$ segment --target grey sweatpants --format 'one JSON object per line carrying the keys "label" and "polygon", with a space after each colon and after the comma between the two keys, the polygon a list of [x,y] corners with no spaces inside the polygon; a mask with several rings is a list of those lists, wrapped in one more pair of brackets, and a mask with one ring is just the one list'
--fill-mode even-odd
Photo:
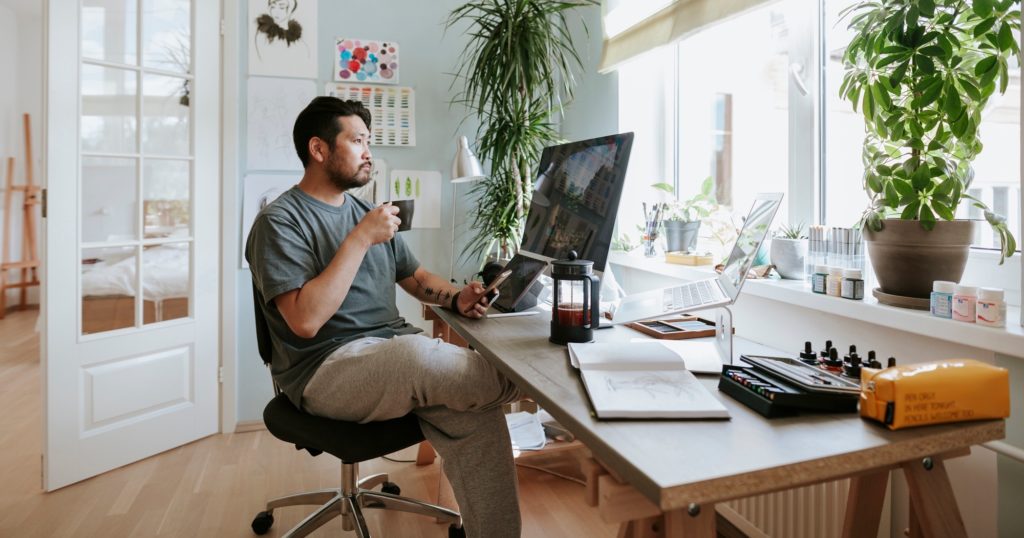
{"label": "grey sweatpants", "polygon": [[516,474],[507,427],[500,405],[520,399],[520,391],[475,351],[418,335],[402,335],[390,339],[362,338],[339,348],[319,367],[303,391],[303,408],[314,415],[363,423],[397,418],[412,412],[418,416],[424,435],[443,458],[444,469],[452,485],[468,537],[519,537],[521,528]]}

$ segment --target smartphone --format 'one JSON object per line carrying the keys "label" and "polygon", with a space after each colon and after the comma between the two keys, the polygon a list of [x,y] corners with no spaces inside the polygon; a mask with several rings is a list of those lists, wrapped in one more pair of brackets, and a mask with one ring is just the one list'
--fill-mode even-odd
{"label": "smartphone", "polygon": [[491,300],[495,294],[495,290],[506,280],[510,277],[512,273],[511,269],[504,271],[495,277],[485,290],[484,296]]}

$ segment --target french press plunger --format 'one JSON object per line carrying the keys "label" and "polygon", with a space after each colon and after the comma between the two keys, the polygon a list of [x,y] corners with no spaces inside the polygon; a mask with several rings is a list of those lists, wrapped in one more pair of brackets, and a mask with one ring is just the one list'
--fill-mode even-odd
{"label": "french press plunger", "polygon": [[551,262],[551,275],[554,282],[552,316],[550,341],[559,344],[592,342],[593,332],[599,325],[599,302],[600,280],[593,272],[593,262],[588,260],[579,260],[576,251],[570,251],[568,260],[555,260]]}

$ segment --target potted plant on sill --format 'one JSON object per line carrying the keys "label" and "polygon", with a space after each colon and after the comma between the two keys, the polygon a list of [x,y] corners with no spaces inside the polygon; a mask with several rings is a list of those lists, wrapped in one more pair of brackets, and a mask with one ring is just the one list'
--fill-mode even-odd
{"label": "potted plant on sill", "polygon": [[804,223],[794,226],[782,225],[773,237],[770,243],[770,259],[776,270],[782,278],[797,280],[803,279],[805,275],[805,260],[808,246],[807,237],[804,233]]}
{"label": "potted plant on sill", "polygon": [[480,121],[477,132],[478,154],[481,161],[490,163],[490,173],[485,179],[477,182],[471,192],[478,200],[478,207],[471,219],[473,235],[462,254],[462,260],[478,257],[483,261],[497,249],[499,258],[509,259],[520,244],[523,224],[533,189],[531,175],[538,162],[542,148],[560,140],[551,116],[562,111],[572,99],[576,81],[573,70],[582,70],[582,64],[570,32],[567,13],[577,8],[598,5],[596,0],[478,0],[459,6],[449,14],[445,29],[462,22],[469,23],[465,53],[460,59],[452,86],[461,81],[464,87],[450,101],[464,106]]}
{"label": "potted plant on sill", "polygon": [[982,111],[994,91],[1005,92],[1008,82],[1008,58],[1021,53],[1014,33],[1020,26],[1019,0],[863,0],[844,11],[841,17],[851,17],[849,27],[856,31],[843,56],[846,71],[839,93],[864,115],[866,136],[863,147],[864,185],[871,201],[861,220],[869,254],[883,293],[911,297],[928,297],[933,280],[960,281],[976,222],[955,219],[956,209],[966,202],[980,209],[1001,241],[1001,261],[1016,250],[1016,242],[1004,219],[967,191],[975,177],[971,163],[983,148],[978,136]]}
{"label": "potted plant on sill", "polygon": [[[676,200],[668,202],[666,215],[663,224],[665,235],[667,252],[685,252],[695,250],[702,219],[707,218],[718,207],[714,191],[714,184],[710,175],[702,182],[700,191],[692,197],[686,200]],[[663,182],[652,184],[652,187],[670,194],[674,194],[673,185]]]}

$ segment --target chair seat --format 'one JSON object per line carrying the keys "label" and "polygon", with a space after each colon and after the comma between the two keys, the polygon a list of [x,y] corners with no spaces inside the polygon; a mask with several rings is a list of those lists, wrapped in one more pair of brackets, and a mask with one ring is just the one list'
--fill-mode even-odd
{"label": "chair seat", "polygon": [[268,430],[279,439],[307,449],[318,450],[332,454],[346,463],[357,463],[392,453],[424,440],[417,417],[411,413],[397,419],[363,424],[314,416],[296,408],[284,393],[274,397],[264,409],[264,422]]}

